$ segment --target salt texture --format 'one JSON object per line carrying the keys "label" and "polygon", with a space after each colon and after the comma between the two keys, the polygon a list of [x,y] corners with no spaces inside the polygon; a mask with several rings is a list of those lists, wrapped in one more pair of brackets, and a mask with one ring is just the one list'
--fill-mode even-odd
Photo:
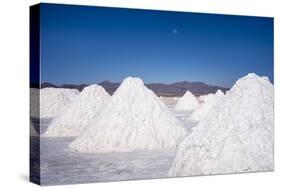
{"label": "salt texture", "polygon": [[252,73],[238,80],[232,88],[220,102],[220,105],[216,105],[209,113],[208,117],[199,122],[198,126],[193,128],[193,132],[179,145],[177,154],[169,173],[170,176],[184,176],[229,173],[264,171],[269,171],[273,170],[273,86],[267,78],[258,76]]}
{"label": "salt texture", "polygon": [[51,88],[44,88],[40,90],[40,117],[43,118],[52,118],[58,115],[64,107],[70,103],[79,93],[79,91],[75,89],[52,88]]}
{"label": "salt texture", "polygon": [[206,96],[207,95],[200,95],[198,98],[199,103],[203,103]]}
{"label": "salt texture", "polygon": [[221,100],[224,95],[224,93],[220,90],[219,90],[214,94],[209,94],[205,96],[204,97],[204,103],[202,103],[200,107],[195,110],[191,115],[189,119],[195,121],[199,121],[205,118],[209,113],[212,108]]}
{"label": "salt texture", "polygon": [[62,113],[53,120],[44,135],[44,136],[61,137],[74,137],[79,136],[88,124],[108,101],[110,99],[110,95],[107,93],[103,87],[96,85],[90,85],[92,86],[85,87],[81,93],[73,101],[70,105],[66,106]]}
{"label": "salt texture", "polygon": [[151,150],[174,146],[179,143],[186,134],[185,130],[177,118],[173,116],[166,106],[151,90],[146,87],[141,79],[137,78],[127,77],[122,83],[116,91],[108,104],[96,117],[89,125],[85,131],[69,145],[71,149],[81,152],[92,152],[96,153],[117,152],[127,152],[137,150],[147,149]]}
{"label": "salt texture", "polygon": [[220,97],[224,96],[224,94],[221,90],[217,90],[217,93],[216,91],[215,96]]}
{"label": "salt texture", "polygon": [[199,107],[199,103],[197,99],[191,92],[187,91],[178,101],[178,102],[175,107],[178,110],[194,110]]}

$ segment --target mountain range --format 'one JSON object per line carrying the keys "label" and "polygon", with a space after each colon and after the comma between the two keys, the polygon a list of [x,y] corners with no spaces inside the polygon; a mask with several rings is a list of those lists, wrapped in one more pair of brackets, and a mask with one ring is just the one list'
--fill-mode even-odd
{"label": "mountain range", "polygon": [[[145,84],[148,88],[155,92],[158,96],[181,96],[188,90],[197,96],[200,95],[211,93],[215,93],[218,89],[223,90],[221,91],[226,92],[229,88],[217,86],[209,85],[202,82],[192,82],[185,81],[181,82],[177,82],[169,84],[159,83],[149,83]],[[84,87],[89,86],[86,84],[69,84],[57,85],[50,83],[46,82],[41,84],[41,88],[51,87],[56,88],[64,88],[77,89],[80,91],[82,91]],[[115,83],[107,80],[99,83],[97,84],[104,87],[106,91],[112,95],[117,88],[119,87],[120,83]]]}

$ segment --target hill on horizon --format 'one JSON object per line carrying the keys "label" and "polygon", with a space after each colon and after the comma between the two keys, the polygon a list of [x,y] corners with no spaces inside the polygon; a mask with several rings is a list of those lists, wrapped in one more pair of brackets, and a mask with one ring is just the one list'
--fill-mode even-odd
{"label": "hill on horizon", "polygon": [[[176,82],[168,84],[162,83],[149,83],[145,84],[148,88],[155,92],[158,96],[181,96],[188,90],[194,94],[195,95],[203,95],[211,93],[215,93],[218,89],[222,90],[225,93],[229,88],[219,86],[209,85],[205,83],[201,82],[193,82],[183,81],[181,82]],[[56,88],[62,88],[77,89],[80,91],[82,91],[84,87],[88,86],[90,84],[68,84],[58,85],[46,82],[41,84],[41,88],[51,87]],[[112,95],[118,87],[119,87],[120,83],[115,83],[107,80],[101,82],[97,84],[103,87],[108,93]]]}

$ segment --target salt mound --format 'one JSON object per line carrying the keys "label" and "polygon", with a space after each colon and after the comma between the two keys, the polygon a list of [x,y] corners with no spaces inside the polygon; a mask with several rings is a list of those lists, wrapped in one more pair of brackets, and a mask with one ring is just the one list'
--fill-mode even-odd
{"label": "salt mound", "polygon": [[185,176],[211,174],[232,173],[244,172],[267,171],[273,170],[273,86],[266,78],[258,76],[252,73],[238,80],[232,88],[226,95],[223,100],[210,111],[208,117],[202,120],[189,136],[179,145],[176,157],[169,172],[169,176]]}
{"label": "salt mound", "polygon": [[144,149],[157,149],[174,146],[179,143],[186,134],[184,129],[181,124],[171,113],[163,102],[149,89],[145,86],[141,79],[137,78],[127,77],[115,92],[107,106],[103,109],[89,125],[82,135],[73,141],[70,145],[70,149],[82,152],[92,152],[96,153],[115,152],[126,152]]}
{"label": "salt mound", "polygon": [[199,97],[201,103],[207,102],[205,101],[208,100],[208,98],[213,98],[215,94],[211,93],[204,95]]}
{"label": "salt mound", "polygon": [[105,91],[103,87],[96,85],[90,85],[92,86],[85,87],[81,93],[73,101],[70,105],[66,106],[62,113],[52,121],[50,125],[44,135],[44,136],[61,137],[74,137],[79,136],[88,124],[109,100],[111,96]]}
{"label": "salt mound", "polygon": [[198,97],[198,101],[201,103],[203,103],[205,99],[205,97],[208,95],[201,95]]}
{"label": "salt mound", "polygon": [[207,98],[212,98],[214,95],[219,96],[225,95],[224,94],[221,90],[217,90],[217,92],[215,94],[211,93],[204,95],[202,95],[198,97],[198,101],[201,103],[203,103],[207,100],[209,99]]}
{"label": "salt mound", "polygon": [[216,91],[215,96],[220,97],[224,96],[224,94],[221,90],[217,90],[217,93]]}
{"label": "salt mound", "polygon": [[205,118],[209,113],[212,108],[221,100],[224,95],[224,93],[220,90],[219,90],[214,94],[210,94],[205,96],[204,99],[204,103],[197,109],[192,113],[189,119],[193,121],[199,121]]}
{"label": "salt mound", "polygon": [[178,102],[175,107],[178,110],[193,110],[199,107],[199,103],[197,99],[191,92],[187,91],[178,101]]}
{"label": "salt mound", "polygon": [[40,90],[40,117],[43,118],[52,118],[58,115],[64,107],[70,103],[79,93],[79,91],[75,89],[52,88],[51,88],[44,88]]}

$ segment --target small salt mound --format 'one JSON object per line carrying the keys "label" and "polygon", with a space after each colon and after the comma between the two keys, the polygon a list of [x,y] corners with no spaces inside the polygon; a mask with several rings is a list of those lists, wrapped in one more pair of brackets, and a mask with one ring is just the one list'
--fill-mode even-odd
{"label": "small salt mound", "polygon": [[224,96],[224,94],[221,90],[217,90],[217,93],[216,91],[215,96],[220,97]]}
{"label": "small salt mound", "polygon": [[43,118],[52,118],[58,115],[64,107],[70,103],[79,93],[79,91],[75,89],[52,88],[51,88],[44,88],[40,90],[40,117]]}
{"label": "small salt mound", "polygon": [[198,97],[198,101],[201,103],[203,103],[206,96],[207,95],[201,95]]}
{"label": "small salt mound", "polygon": [[197,99],[191,92],[187,91],[178,101],[178,102],[175,107],[178,110],[194,110],[199,107],[199,103]]}
{"label": "small salt mound", "polygon": [[215,95],[213,93],[209,93],[209,94],[199,96],[198,99],[198,100],[200,103],[204,103],[209,97],[213,97]]}
{"label": "small salt mound", "polygon": [[73,101],[70,105],[66,106],[62,113],[52,121],[46,132],[45,131],[44,136],[59,137],[74,137],[79,136],[88,124],[109,100],[111,96],[105,91],[103,87],[96,85],[90,85],[92,86],[85,87],[81,93]]}
{"label": "small salt mound", "polygon": [[252,73],[238,80],[229,92],[225,95],[224,99],[209,112],[209,116],[201,121],[178,147],[178,151],[169,172],[169,176],[186,176],[212,174],[235,173],[245,172],[268,171],[273,170],[273,92],[273,86],[267,79],[258,76]]}
{"label": "small salt mound", "polygon": [[224,93],[220,90],[219,90],[214,94],[210,94],[204,97],[205,102],[197,109],[192,113],[189,119],[193,121],[199,121],[205,118],[209,113],[212,108],[221,100],[224,95]]}
{"label": "small salt mound", "polygon": [[215,94],[211,93],[210,93],[206,95],[204,95],[203,99],[203,103],[205,103],[207,101],[209,100],[207,99],[214,98]]}
{"label": "small salt mound", "polygon": [[177,118],[173,116],[166,106],[151,90],[146,87],[141,79],[137,78],[127,77],[122,83],[116,91],[108,104],[96,117],[82,134],[70,144],[70,148],[75,151],[84,152],[102,153],[111,152],[127,152],[137,150],[147,149],[151,150],[174,146],[179,143],[186,134],[182,125]]}

